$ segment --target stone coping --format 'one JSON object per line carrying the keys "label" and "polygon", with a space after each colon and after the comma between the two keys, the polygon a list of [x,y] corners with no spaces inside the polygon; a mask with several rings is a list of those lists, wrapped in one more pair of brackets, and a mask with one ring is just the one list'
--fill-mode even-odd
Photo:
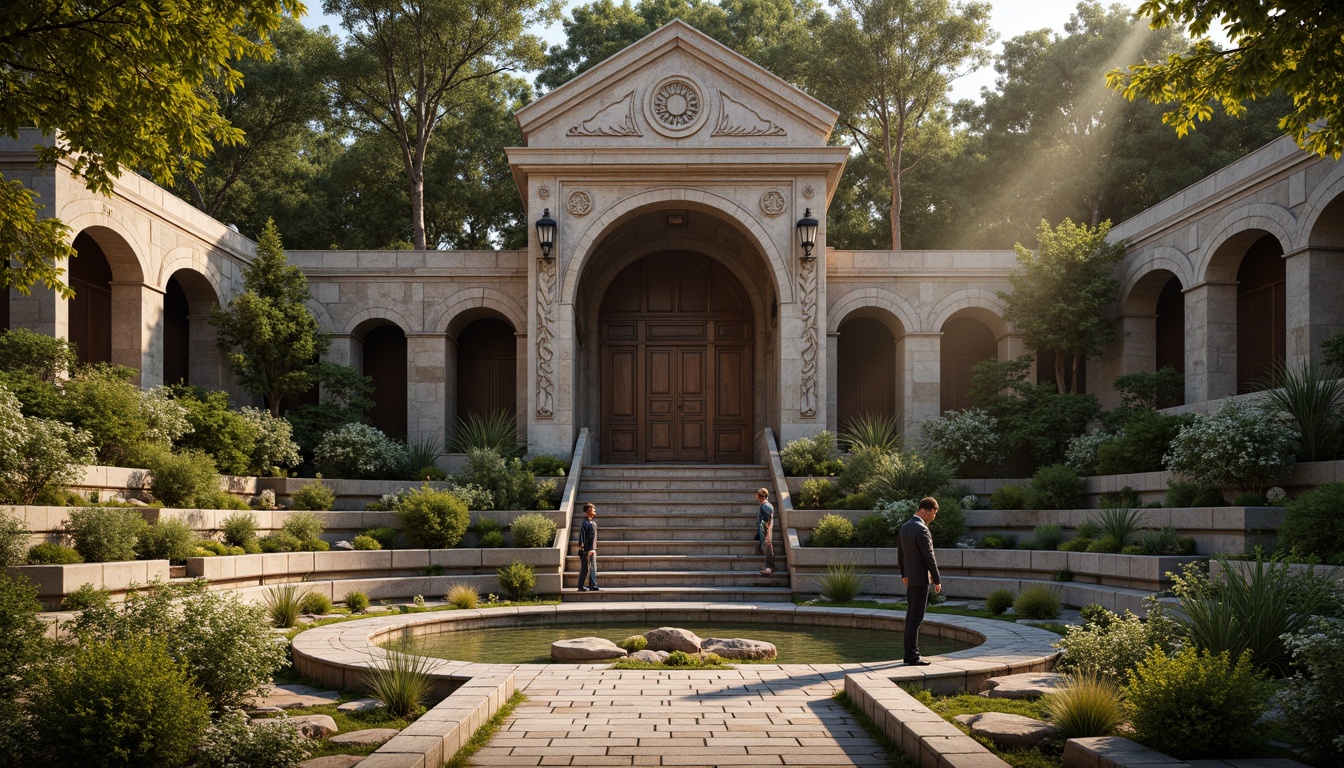
{"label": "stone coping", "polygon": [[370,768],[429,768],[439,766],[453,757],[488,720],[514,695],[515,683],[513,675],[479,676],[464,682],[445,698],[358,764]]}
{"label": "stone coping", "polygon": [[983,745],[937,714],[931,711],[902,688],[901,683],[910,682],[887,673],[863,673],[845,675],[845,691],[851,701],[868,716],[881,731],[896,744],[921,768],[1007,768],[1008,764]]}

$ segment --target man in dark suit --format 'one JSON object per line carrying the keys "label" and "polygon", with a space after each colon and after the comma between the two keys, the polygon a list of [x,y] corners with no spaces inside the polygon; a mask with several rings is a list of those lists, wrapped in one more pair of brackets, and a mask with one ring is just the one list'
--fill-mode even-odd
{"label": "man in dark suit", "polygon": [[938,503],[933,497],[926,497],[920,501],[915,516],[901,526],[899,533],[898,564],[902,577],[902,581],[907,587],[907,609],[904,636],[904,664],[923,666],[931,663],[921,658],[918,644],[918,632],[924,618],[929,597],[930,584],[936,594],[941,591],[940,577],[934,551],[931,532],[928,526],[936,517],[938,510]]}

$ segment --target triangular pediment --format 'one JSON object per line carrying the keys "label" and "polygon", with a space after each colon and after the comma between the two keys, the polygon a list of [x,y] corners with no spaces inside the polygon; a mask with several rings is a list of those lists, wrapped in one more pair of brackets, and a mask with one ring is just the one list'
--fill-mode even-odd
{"label": "triangular pediment", "polygon": [[517,112],[517,117],[528,147],[668,147],[677,146],[808,147],[825,145],[838,114],[834,110],[682,21],[676,19]]}

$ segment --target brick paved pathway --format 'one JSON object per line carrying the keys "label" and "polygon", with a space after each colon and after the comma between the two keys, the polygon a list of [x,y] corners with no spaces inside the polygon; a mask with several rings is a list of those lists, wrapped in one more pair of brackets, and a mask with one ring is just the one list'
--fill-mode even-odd
{"label": "brick paved pathway", "polygon": [[790,665],[744,665],[732,671],[629,671],[556,665],[527,680],[520,674],[516,681],[529,699],[514,712],[489,744],[473,757],[473,766],[527,766],[550,765],[595,766],[624,765],[729,766],[785,765],[804,766],[885,766],[886,754],[831,696],[844,685],[844,672],[838,667]]}

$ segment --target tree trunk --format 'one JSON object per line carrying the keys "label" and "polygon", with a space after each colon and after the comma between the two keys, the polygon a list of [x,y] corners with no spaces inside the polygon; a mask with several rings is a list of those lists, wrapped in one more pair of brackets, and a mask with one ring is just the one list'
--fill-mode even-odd
{"label": "tree trunk", "polygon": [[1056,350],[1054,359],[1055,377],[1057,392],[1064,393],[1068,392],[1068,380],[1065,376],[1063,351]]}
{"label": "tree trunk", "polygon": [[423,171],[423,158],[421,158],[410,171],[410,192],[413,243],[415,249],[421,251],[427,250],[427,244],[424,220],[424,194]]}

